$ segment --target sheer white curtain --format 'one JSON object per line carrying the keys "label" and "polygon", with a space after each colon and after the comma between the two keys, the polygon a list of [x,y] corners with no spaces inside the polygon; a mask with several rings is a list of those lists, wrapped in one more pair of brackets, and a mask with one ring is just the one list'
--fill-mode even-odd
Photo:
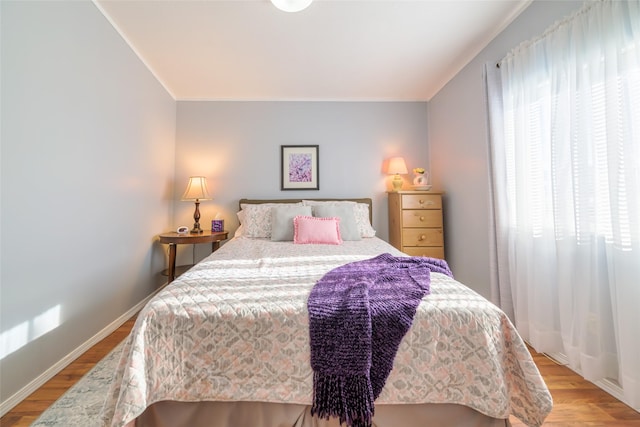
{"label": "sheer white curtain", "polygon": [[572,367],[589,380],[614,379],[620,384],[626,402],[638,410],[640,406],[640,0],[608,1],[591,1],[572,16],[554,26],[538,39],[522,44],[500,62],[499,79],[487,82],[502,88],[498,102],[490,97],[491,155],[495,205],[498,280],[509,287],[500,293],[512,299],[514,321],[519,331],[538,351],[565,353]]}

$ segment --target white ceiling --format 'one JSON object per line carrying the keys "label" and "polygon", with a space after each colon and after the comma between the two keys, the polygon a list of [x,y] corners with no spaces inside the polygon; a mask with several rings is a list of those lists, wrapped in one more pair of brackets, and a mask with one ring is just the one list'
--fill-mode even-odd
{"label": "white ceiling", "polygon": [[93,0],[172,95],[179,100],[428,100],[440,89],[529,4],[532,0],[316,0],[303,12],[289,13],[278,10],[267,0]]}

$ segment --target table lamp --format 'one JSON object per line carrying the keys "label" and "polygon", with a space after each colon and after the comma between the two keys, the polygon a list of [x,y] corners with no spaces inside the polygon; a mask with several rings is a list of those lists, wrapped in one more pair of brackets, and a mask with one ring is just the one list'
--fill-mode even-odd
{"label": "table lamp", "polygon": [[394,157],[389,160],[387,173],[395,175],[392,182],[394,192],[398,192],[402,189],[403,181],[399,174],[407,174],[408,172],[405,161],[403,157]]}
{"label": "table lamp", "polygon": [[202,176],[191,176],[189,180],[186,190],[182,197],[181,201],[195,201],[194,222],[194,226],[190,233],[195,234],[203,233],[203,231],[200,227],[199,221],[200,217],[199,206],[201,200],[212,200],[209,194],[207,187],[206,178]]}

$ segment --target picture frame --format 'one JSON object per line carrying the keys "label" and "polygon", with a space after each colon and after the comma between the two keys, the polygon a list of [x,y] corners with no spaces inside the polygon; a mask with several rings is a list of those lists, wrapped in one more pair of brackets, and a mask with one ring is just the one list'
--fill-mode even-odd
{"label": "picture frame", "polygon": [[281,145],[281,190],[319,190],[319,145]]}

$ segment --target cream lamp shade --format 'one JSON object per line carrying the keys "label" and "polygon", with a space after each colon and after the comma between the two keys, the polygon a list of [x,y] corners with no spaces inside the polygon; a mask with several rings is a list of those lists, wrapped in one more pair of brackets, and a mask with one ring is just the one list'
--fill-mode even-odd
{"label": "cream lamp shade", "polygon": [[195,234],[203,233],[203,231],[200,227],[199,221],[200,217],[199,206],[201,200],[212,200],[207,187],[206,177],[200,176],[191,176],[189,180],[186,190],[182,197],[182,201],[195,201],[194,222],[194,226],[190,233]]}
{"label": "cream lamp shade", "polygon": [[394,157],[389,160],[387,171],[388,174],[393,174],[394,176],[392,183],[394,192],[400,191],[402,189],[403,181],[400,175],[408,173],[407,167],[403,157]]}
{"label": "cream lamp shade", "polygon": [[298,12],[303,10],[309,6],[312,2],[312,0],[271,0],[271,3],[277,8],[283,11],[288,12]]}
{"label": "cream lamp shade", "polygon": [[186,190],[182,197],[182,201],[207,200],[213,200],[209,194],[207,186],[207,182],[206,177],[200,176],[191,176],[189,180]]}

